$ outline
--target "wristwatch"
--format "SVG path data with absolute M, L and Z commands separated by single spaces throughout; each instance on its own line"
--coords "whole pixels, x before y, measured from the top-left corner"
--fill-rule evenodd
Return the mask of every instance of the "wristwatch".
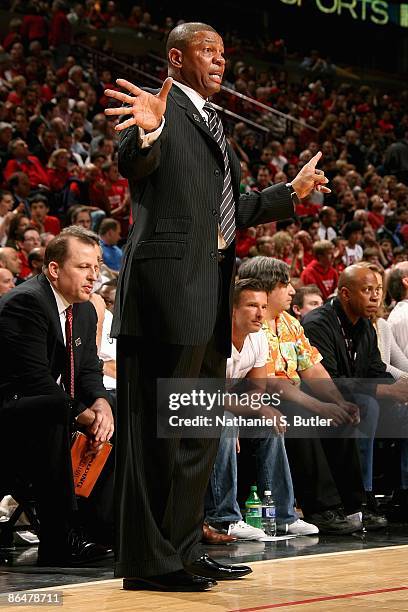
M 290 196 L 294 205 L 299 205 L 300 203 L 298 196 L 292 185 L 293 184 L 289 182 L 287 183 L 286 184 L 286 188 L 287 187 L 290 193 Z

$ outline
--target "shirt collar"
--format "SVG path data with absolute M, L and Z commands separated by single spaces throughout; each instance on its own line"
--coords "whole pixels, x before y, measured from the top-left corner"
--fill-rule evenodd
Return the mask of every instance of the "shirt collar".
M 336 296 L 332 302 L 334 309 L 346 333 L 351 335 L 360 329 L 364 324 L 364 318 L 360 317 L 354 325 L 350 320 L 342 307 L 340 300 Z
M 188 86 L 173 79 L 173 83 L 187 95 L 190 100 L 202 115 L 206 112 L 203 109 L 204 105 L 207 101 L 197 92 L 192 88 Z
M 55 298 L 59 315 L 66 311 L 66 310 L 70 304 L 60 293 L 56 291 L 54 287 L 48 277 L 46 277 L 49 283 Z

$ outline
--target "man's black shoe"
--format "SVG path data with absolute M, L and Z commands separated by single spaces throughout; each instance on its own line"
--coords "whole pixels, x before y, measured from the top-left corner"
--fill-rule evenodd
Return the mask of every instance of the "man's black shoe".
M 40 544 L 37 565 L 45 567 L 69 567 L 88 566 L 94 564 L 92 563 L 113 559 L 113 553 L 112 549 L 105 546 L 87 540 L 81 532 L 72 530 L 69 535 L 67 545 L 56 550 L 44 550 L 41 546 L 41 541 Z
M 314 513 L 305 517 L 306 521 L 315 525 L 318 527 L 321 534 L 334 535 L 344 535 L 353 533 L 356 529 L 356 525 L 344 515 L 343 511 L 339 509 L 331 509 L 320 513 Z
M 185 568 L 190 573 L 218 580 L 230 580 L 242 578 L 244 576 L 252 573 L 252 569 L 250 567 L 243 565 L 221 565 L 206 554 L 205 554 Z
M 190 592 L 205 591 L 210 589 L 217 584 L 214 580 L 191 574 L 182 569 L 177 571 L 161 575 L 151 576 L 140 578 L 123 578 L 123 589 L 128 590 L 147 590 L 162 591 L 185 592 Z
M 388 522 L 386 517 L 378 512 L 373 512 L 363 505 L 362 512 L 362 517 L 363 527 L 368 531 L 373 531 L 384 528 L 388 526 Z
M 379 506 L 375 496 L 372 491 L 366 491 L 366 503 L 362 507 L 362 517 L 363 527 L 368 531 L 372 531 L 384 528 L 388 526 L 388 522 L 386 517 L 382 513 L 379 508 Z

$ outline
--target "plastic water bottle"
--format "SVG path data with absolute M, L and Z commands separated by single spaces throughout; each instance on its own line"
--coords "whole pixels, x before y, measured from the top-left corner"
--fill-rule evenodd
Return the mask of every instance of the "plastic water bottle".
M 262 502 L 262 517 L 261 526 L 267 536 L 276 536 L 276 511 L 275 504 L 273 500 L 271 495 L 271 491 L 265 490 Z
M 257 485 L 251 486 L 251 490 L 250 494 L 245 503 L 246 513 L 245 519 L 247 524 L 251 525 L 252 527 L 261 528 L 262 520 L 262 503 L 257 493 Z

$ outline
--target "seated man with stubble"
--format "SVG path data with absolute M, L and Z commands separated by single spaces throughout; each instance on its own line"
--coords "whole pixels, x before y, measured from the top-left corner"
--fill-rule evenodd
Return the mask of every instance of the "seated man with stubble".
M 239 379 L 256 380 L 256 390 L 265 392 L 267 375 L 266 364 L 269 354 L 268 339 L 261 328 L 267 308 L 268 294 L 268 285 L 257 279 L 247 278 L 239 281 L 235 284 L 232 322 L 232 355 L 227 361 L 226 375 L 233 390 Z M 275 408 L 270 405 L 263 405 L 258 414 L 275 420 L 276 425 L 272 428 L 266 428 L 258 432 L 256 437 L 249 440 L 256 459 L 256 479 L 260 495 L 266 490 L 271 490 L 276 507 L 277 531 L 294 535 L 310 535 L 318 533 L 318 527 L 301 520 L 294 509 L 294 494 L 292 480 L 283 437 L 285 427 L 281 421 L 282 414 Z M 266 536 L 265 532 L 244 522 L 237 500 L 237 482 L 238 478 L 236 452 L 238 437 L 238 427 L 230 425 L 222 429 L 220 442 L 205 500 L 206 519 L 212 529 L 241 540 L 259 540 Z M 243 433 L 248 438 L 248 432 Z
M 89 300 L 94 283 L 98 276 L 101 257 L 98 236 L 82 227 L 68 227 L 46 247 L 43 272 L 10 292 L 2 299 L 0 307 L 0 336 L 2 340 L 2 353 L 6 358 L 0 371 L 0 429 L 2 433 L 0 486 L 3 490 L 13 486 L 16 477 L 32 484 L 41 526 L 38 564 L 44 566 L 75 566 L 106 558 L 110 551 L 96 543 L 87 540 L 80 527 L 74 490 L 70 452 L 70 435 L 75 427 L 81 427 L 89 438 L 89 452 L 97 452 L 102 443 L 110 439 L 114 430 L 113 418 L 106 391 L 102 383 L 102 373 L 96 350 L 96 312 Z

